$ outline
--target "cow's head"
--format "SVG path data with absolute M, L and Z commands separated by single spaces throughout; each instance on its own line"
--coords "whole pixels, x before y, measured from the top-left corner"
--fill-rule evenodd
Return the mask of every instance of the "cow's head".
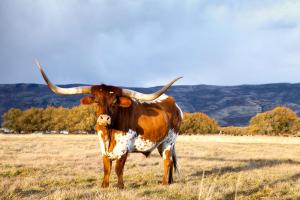
M 81 100 L 81 104 L 94 104 L 96 105 L 97 125 L 107 127 L 109 127 L 114 121 L 120 108 L 128 108 L 132 105 L 132 101 L 130 97 L 126 96 L 122 93 L 122 89 L 118 87 L 103 85 L 99 85 L 95 86 L 91 86 L 91 92 L 92 96 L 87 96 L 82 98 Z
M 69 88 L 65 88 L 59 87 L 51 83 L 51 82 L 46 75 L 41 65 L 37 62 L 40 71 L 45 81 L 51 90 L 56 93 L 62 95 L 88 94 L 91 95 L 81 99 L 81 104 L 96 104 L 96 110 L 97 118 L 96 131 L 102 131 L 102 134 L 104 142 L 107 143 L 109 131 L 107 130 L 114 124 L 114 120 L 118 113 L 119 109 L 125 108 L 129 108 L 132 104 L 134 99 L 141 101 L 150 101 L 154 100 L 160 96 L 176 81 L 182 77 L 178 77 L 169 83 L 159 90 L 151 94 L 145 94 L 137 92 L 132 90 L 111 86 L 104 85 L 82 86 Z

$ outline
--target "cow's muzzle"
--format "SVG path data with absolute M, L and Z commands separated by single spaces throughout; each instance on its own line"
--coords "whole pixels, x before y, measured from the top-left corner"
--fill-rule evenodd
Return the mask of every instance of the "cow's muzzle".
M 100 115 L 97 120 L 97 124 L 107 126 L 105 125 L 110 125 L 111 123 L 111 117 L 109 115 L 103 114 L 104 115 Z

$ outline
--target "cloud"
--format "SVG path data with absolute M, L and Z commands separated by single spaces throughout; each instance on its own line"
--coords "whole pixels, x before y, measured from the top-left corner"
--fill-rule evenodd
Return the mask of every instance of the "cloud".
M 292 29 L 297 28 L 298 24 L 297 22 L 293 21 L 277 20 L 279 21 L 271 21 L 267 24 L 265 24 L 263 28 L 267 29 L 268 30 L 277 30 Z
M 299 38 L 300 2 L 291 0 L 281 1 L 232 1 L 204 1 L 114 1 L 109 0 L 97 1 L 91 0 L 87 1 L 73 0 L 60 1 L 2 0 L 0 4 L 0 64 L 1 68 L 0 83 L 29 82 L 43 82 L 34 64 L 35 57 L 39 59 L 53 82 L 62 84 L 71 83 L 89 83 L 93 84 L 102 83 L 127 86 L 144 86 L 161 85 L 179 75 L 185 76 L 178 84 L 206 84 L 231 85 L 249 83 L 253 84 L 275 82 L 298 82 L 299 78 L 295 74 L 300 73 L 300 64 L 299 60 L 300 46 Z

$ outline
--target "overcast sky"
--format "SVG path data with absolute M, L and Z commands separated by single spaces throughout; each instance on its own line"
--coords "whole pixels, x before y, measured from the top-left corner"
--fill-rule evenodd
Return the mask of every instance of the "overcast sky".
M 103 83 L 114 85 L 145 87 L 164 84 L 177 76 L 185 76 L 176 84 L 204 84 L 225 85 L 254 84 L 280 82 L 300 82 L 300 0 L 294 0 L 192 0 L 159 0 L 155 1 L 147 0 L 130 0 L 126 1 L 106 0 L 0 0 L 0 83 L 44 83 L 34 62 L 35 57 L 40 61 L 49 77 L 55 84 L 82 83 L 94 84 Z

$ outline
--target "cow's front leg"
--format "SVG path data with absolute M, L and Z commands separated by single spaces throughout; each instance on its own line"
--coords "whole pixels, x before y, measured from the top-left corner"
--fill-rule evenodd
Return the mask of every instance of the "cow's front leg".
M 120 157 L 122 158 L 117 159 L 115 169 L 115 171 L 118 177 L 118 182 L 117 184 L 118 188 L 123 189 L 124 187 L 123 178 L 123 174 L 124 168 L 128 153 L 125 154 Z
M 103 188 L 105 188 L 109 186 L 109 179 L 111 170 L 112 162 L 108 157 L 109 156 L 103 155 L 103 161 L 104 171 L 104 175 L 102 185 Z
M 173 181 L 173 164 L 172 157 L 170 148 L 166 148 L 163 152 L 164 166 L 164 174 L 163 179 L 162 181 L 163 185 L 167 185 L 172 183 Z

